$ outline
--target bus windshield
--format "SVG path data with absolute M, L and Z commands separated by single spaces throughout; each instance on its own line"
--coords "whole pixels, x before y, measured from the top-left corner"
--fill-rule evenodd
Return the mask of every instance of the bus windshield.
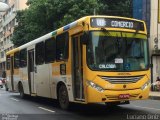
M 142 37 L 133 37 L 136 36 L 134 33 L 125 33 L 126 34 L 125 38 L 124 36 L 114 36 L 110 34 L 106 31 L 106 35 L 103 31 L 93 31 L 91 32 L 90 33 L 90 39 L 87 45 L 87 63 L 89 68 L 93 70 L 97 70 L 114 71 L 139 71 L 148 69 L 149 64 L 148 59 L 147 39 L 145 35 L 142 35 Z

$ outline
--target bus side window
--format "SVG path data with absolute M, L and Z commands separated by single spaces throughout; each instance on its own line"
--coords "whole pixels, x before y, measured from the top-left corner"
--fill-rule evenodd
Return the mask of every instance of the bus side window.
M 7 57 L 7 67 L 6 65 L 7 70 L 10 70 L 10 55 L 7 55 L 6 59 Z
M 45 41 L 45 63 L 47 63 L 54 62 L 56 57 L 56 43 L 54 42 L 56 42 L 54 38 L 51 38 Z
M 57 61 L 66 60 L 68 59 L 68 55 L 69 43 L 69 36 L 68 32 L 64 32 L 66 33 L 61 34 L 56 37 L 56 59 Z
M 44 62 L 45 53 L 44 48 L 45 50 L 44 42 L 39 42 L 41 43 L 37 43 L 35 48 L 35 52 L 36 58 L 35 57 L 36 63 L 36 65 L 42 65 Z
M 28 50 L 24 49 L 20 51 L 20 67 L 23 68 L 27 66 L 27 51 Z
M 19 57 L 19 52 L 15 52 L 17 53 L 14 53 L 14 68 L 17 69 L 19 68 L 19 60 L 20 62 Z

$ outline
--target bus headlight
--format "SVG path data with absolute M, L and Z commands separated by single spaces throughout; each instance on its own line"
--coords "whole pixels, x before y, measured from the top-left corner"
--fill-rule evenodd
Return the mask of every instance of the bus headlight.
M 141 90 L 143 90 L 147 88 L 150 83 L 150 81 L 147 81 L 141 88 Z
M 91 81 L 87 80 L 87 84 L 93 88 L 100 92 L 104 92 L 104 89 L 98 85 Z

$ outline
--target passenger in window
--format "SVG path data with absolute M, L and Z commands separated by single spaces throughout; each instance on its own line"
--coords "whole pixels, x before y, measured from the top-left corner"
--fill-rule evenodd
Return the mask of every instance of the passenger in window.
M 131 45 L 131 56 L 134 57 L 140 57 L 141 56 L 140 49 L 140 41 L 136 40 L 134 40 Z

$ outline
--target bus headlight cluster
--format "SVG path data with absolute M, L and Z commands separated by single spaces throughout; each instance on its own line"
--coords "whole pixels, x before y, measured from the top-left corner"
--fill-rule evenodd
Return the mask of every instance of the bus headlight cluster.
M 150 81 L 147 81 L 141 88 L 141 90 L 143 90 L 147 88 L 150 83 Z
M 91 81 L 87 80 L 87 84 L 93 88 L 100 92 L 104 92 L 104 89 L 98 85 Z

